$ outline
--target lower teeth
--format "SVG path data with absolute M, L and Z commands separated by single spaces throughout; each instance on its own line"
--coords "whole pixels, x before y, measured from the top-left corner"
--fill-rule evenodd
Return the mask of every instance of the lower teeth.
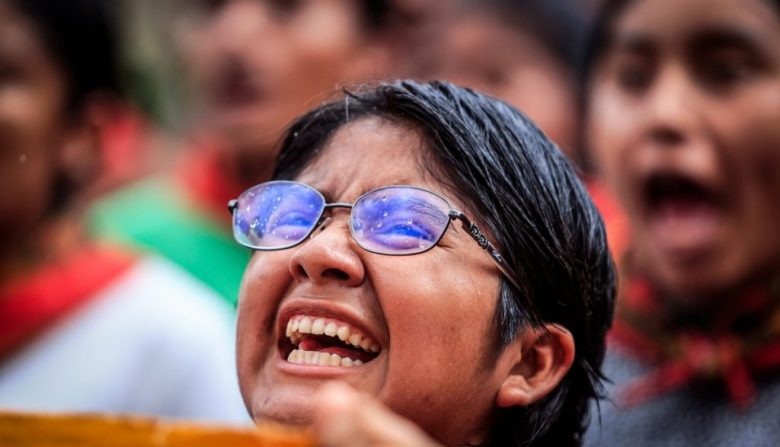
M 359 360 L 353 360 L 348 357 L 342 357 L 336 354 L 329 354 L 324 352 L 308 351 L 294 349 L 288 356 L 287 361 L 291 363 L 324 366 L 334 366 L 349 367 L 362 365 L 364 363 Z

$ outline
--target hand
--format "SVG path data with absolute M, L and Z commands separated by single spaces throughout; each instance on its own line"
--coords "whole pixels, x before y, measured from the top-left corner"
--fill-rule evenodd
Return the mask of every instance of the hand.
M 323 386 L 315 398 L 316 406 L 314 428 L 321 445 L 329 447 L 365 447 L 384 446 L 433 447 L 439 445 L 418 427 L 410 421 L 398 416 L 371 396 L 360 394 L 345 384 L 335 382 Z

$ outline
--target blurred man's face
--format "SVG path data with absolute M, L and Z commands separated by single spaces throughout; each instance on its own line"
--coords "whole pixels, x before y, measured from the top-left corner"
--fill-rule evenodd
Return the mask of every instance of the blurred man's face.
M 327 98 L 337 86 L 369 77 L 372 69 L 382 73 L 381 66 L 366 70 L 365 57 L 372 42 L 366 32 L 356 2 L 341 0 L 273 1 L 234 0 L 220 2 L 208 9 L 192 27 L 185 42 L 187 59 L 203 97 L 204 106 L 201 129 L 207 129 L 236 149 L 264 152 L 269 164 L 275 155 L 272 151 L 284 129 L 292 119 Z
M 766 0 L 643 0 L 633 2 L 615 23 L 613 40 L 594 73 L 588 127 L 589 142 L 603 173 L 621 199 L 630 218 L 639 261 L 656 282 L 675 294 L 699 296 L 725 291 L 767 271 L 777 271 L 780 255 L 780 50 L 780 15 Z
M 64 76 L 44 46 L 34 26 L 4 2 L 0 0 L 0 236 L 0 251 L 17 242 L 19 237 L 30 233 L 31 228 L 40 218 L 52 199 L 51 194 L 58 166 L 57 160 L 65 131 L 65 117 L 63 113 L 66 92 Z

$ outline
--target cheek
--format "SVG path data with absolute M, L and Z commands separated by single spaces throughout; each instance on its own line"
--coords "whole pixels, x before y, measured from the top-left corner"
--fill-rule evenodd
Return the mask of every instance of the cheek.
M 48 203 L 51 190 L 51 184 L 58 170 L 54 155 L 58 142 L 58 103 L 55 95 L 46 98 L 47 91 L 40 91 L 27 87 L 5 87 L 0 84 L 0 219 L 2 223 L 4 238 L 15 232 L 15 229 L 27 228 L 39 219 Z
M 453 405 L 462 405 L 470 401 L 480 401 L 483 407 L 486 396 L 475 383 L 487 369 L 484 363 L 485 352 L 492 344 L 488 337 L 498 291 L 498 277 L 485 272 L 478 272 L 460 267 L 458 261 L 440 262 L 416 266 L 407 261 L 402 287 L 389 282 L 382 299 L 392 341 L 389 372 L 383 398 L 394 409 L 419 421 L 430 421 L 440 417 Z M 414 272 L 427 272 L 423 276 Z
M 761 236 L 766 239 L 779 239 L 774 228 L 780 214 L 780 155 L 780 83 L 776 83 L 772 89 L 765 88 L 753 95 L 747 95 L 739 101 L 719 109 L 719 113 L 712 112 L 712 128 L 717 130 L 718 146 L 722 152 L 725 175 L 732 183 L 731 187 L 740 196 L 739 201 L 746 215 L 751 215 L 755 225 L 762 225 L 773 233 Z
M 256 253 L 247 267 L 239 294 L 237 329 L 237 351 L 239 370 L 239 375 L 250 375 L 255 371 L 270 352 L 271 348 L 272 335 L 275 323 L 274 318 L 279 304 L 290 284 L 291 278 L 288 268 L 288 258 L 283 251 L 275 253 Z
M 625 180 L 622 174 L 626 174 L 626 170 L 621 168 L 630 155 L 631 142 L 639 137 L 637 128 L 636 117 L 632 111 L 635 110 L 623 96 L 611 89 L 604 87 L 596 87 L 590 95 L 591 101 L 587 114 L 585 138 L 589 149 L 601 173 L 614 187 L 619 187 Z

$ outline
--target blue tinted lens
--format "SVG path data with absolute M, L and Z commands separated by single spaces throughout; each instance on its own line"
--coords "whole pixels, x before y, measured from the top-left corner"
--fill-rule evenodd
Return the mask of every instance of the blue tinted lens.
M 355 203 L 352 214 L 352 231 L 356 240 L 364 249 L 378 253 L 400 255 L 418 253 L 429 249 L 438 242 L 449 222 L 449 213 L 450 207 L 446 200 L 431 192 L 411 187 L 387 187 L 369 193 L 363 196 Z
M 260 184 L 246 191 L 239 197 L 233 220 L 234 236 L 239 243 L 255 249 L 276 249 L 290 247 L 297 244 L 307 237 L 318 221 L 324 208 L 324 199 L 319 192 L 305 185 L 293 182 L 279 181 Z

